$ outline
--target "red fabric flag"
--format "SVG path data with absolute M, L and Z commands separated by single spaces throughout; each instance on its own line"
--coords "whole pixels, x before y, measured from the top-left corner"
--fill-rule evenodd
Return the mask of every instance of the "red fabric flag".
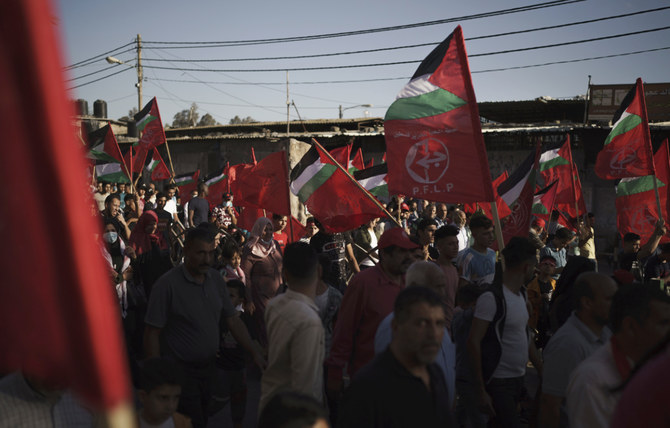
M 289 242 L 295 242 L 299 241 L 301 237 L 305 234 L 306 230 L 305 228 L 295 217 L 291 216 L 292 234 L 289 238 Z M 290 234 L 291 230 L 288 226 L 285 231 Z
M 352 167 L 358 169 L 356 170 L 361 170 L 365 169 L 365 165 L 364 162 L 361 148 L 359 148 L 355 155 L 353 160 L 351 161 L 351 165 Z
M 495 200 L 477 105 L 471 78 L 461 27 L 459 25 L 450 36 L 431 52 L 421 64 L 412 78 L 399 94 L 386 113 L 384 125 L 388 160 L 388 186 L 390 194 L 405 194 L 411 197 L 451 203 L 490 201 Z
M 329 151 L 329 152 L 334 159 L 348 171 L 349 166 L 349 162 L 351 150 L 351 145 L 347 144 L 346 146 L 336 148 Z
M 152 162 L 151 179 L 155 181 L 169 179 L 172 175 L 169 169 L 158 152 L 155 148 L 153 151 Z
M 311 214 L 321 222 L 327 232 L 332 233 L 341 232 L 354 229 L 374 218 L 386 216 L 383 210 L 373 202 L 374 197 L 360 187 L 348 173 L 337 167 L 321 146 L 313 139 L 314 145 L 303 157 L 291 172 L 291 190 L 306 206 Z
M 601 179 L 613 179 L 653 175 L 655 170 L 654 165 L 644 92 L 642 80 L 638 78 L 636 83 L 626 96 L 612 119 L 612 129 L 596 159 L 595 172 Z
M 237 227 L 249 231 L 252 229 L 255 222 L 258 218 L 266 216 L 266 212 L 264 210 L 251 207 L 243 207 L 237 219 Z
M 231 191 L 235 197 L 236 204 L 247 207 L 253 207 L 284 215 L 290 215 L 288 184 L 288 169 L 285 150 L 268 155 L 255 165 L 251 165 L 235 172 L 235 179 L 231 174 Z
M 496 206 L 498 210 L 498 214 L 500 219 L 507 217 L 511 212 L 511 210 L 498 194 L 497 191 L 498 186 L 504 182 L 509 176 L 507 171 L 505 171 L 492 182 L 496 200 Z M 490 202 L 481 202 L 477 203 L 472 203 L 464 204 L 464 211 L 469 214 L 473 214 L 477 211 L 479 207 L 486 216 L 491 219 L 493 215 Z
M 625 233 L 632 232 L 641 236 L 641 241 L 646 242 L 652 234 L 659 216 L 653 183 L 654 176 L 650 176 L 622 179 L 617 186 L 617 196 L 615 202 L 617 213 L 617 228 L 622 237 Z M 670 213 L 670 160 L 668 152 L 668 141 L 666 138 L 653 157 L 656 168 L 656 179 L 661 207 L 664 211 L 663 216 L 666 222 Z M 670 242 L 670 238 L 666 235 L 660 240 L 664 243 Z
M 0 309 L 3 319 L 0 329 L 0 343 L 4 344 L 0 357 L 0 369 L 3 373 L 19 370 L 53 384 L 71 388 L 95 407 L 109 409 L 129 400 L 131 395 L 124 342 L 120 329 L 120 310 L 100 248 L 103 244 L 93 237 L 102 233 L 100 219 L 90 215 L 94 203 L 86 186 L 84 152 L 71 124 L 74 113 L 65 90 L 57 36 L 54 32 L 54 11 L 46 0 L 0 1 L 0 91 L 3 101 L 0 105 L 0 126 L 3 131 L 3 154 L 0 158 L 1 195 L 0 214 L 0 239 L 8 252 L 0 260 L 4 286 L 0 288 Z M 60 192 L 35 192 L 45 184 L 70 192 L 67 209 L 53 209 L 63 204 Z

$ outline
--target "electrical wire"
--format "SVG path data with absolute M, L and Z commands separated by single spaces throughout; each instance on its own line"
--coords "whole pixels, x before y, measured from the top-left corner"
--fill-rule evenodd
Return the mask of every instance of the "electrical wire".
M 96 74 L 109 70 L 116 67 L 118 65 L 116 64 L 104 68 L 81 76 L 74 77 L 66 80 L 68 82 L 78 80 Z M 124 64 L 128 64 L 126 61 Z
M 143 58 L 144 61 L 153 62 L 163 62 L 167 61 L 174 62 L 202 63 L 217 62 L 234 62 L 257 61 L 288 60 L 327 57 L 371 53 L 438 45 L 441 41 L 407 45 L 381 48 L 339 52 L 289 56 L 262 57 L 252 58 L 235 58 L 213 59 L 178 59 L 172 60 L 152 58 Z M 670 6 L 662 7 L 629 13 L 576 22 L 528 29 L 473 37 L 466 39 L 469 41 L 501 37 L 528 33 L 568 27 L 628 17 L 670 9 Z
M 171 67 L 148 65 L 144 68 L 181 71 L 188 72 L 198 71 L 207 72 L 219 72 L 232 73 L 245 72 L 249 73 L 256 72 L 300 71 L 308 71 L 376 67 L 419 63 L 423 60 L 409 60 L 407 61 L 400 61 L 377 63 L 328 66 L 300 67 L 256 69 L 203 69 Z M 467 55 L 470 58 L 511 53 L 573 45 L 605 40 L 667 30 L 670 26 L 656 28 L 621 34 L 567 42 L 521 48 Z
M 556 0 L 538 4 L 512 8 L 463 16 L 396 26 L 383 27 L 363 30 L 312 35 L 265 39 L 259 39 L 228 41 L 182 42 L 149 41 L 143 42 L 147 45 L 145 49 L 151 49 L 151 44 L 168 45 L 184 45 L 182 46 L 164 46 L 163 49 L 207 48 L 212 47 L 235 46 L 244 46 L 256 44 L 261 44 L 280 43 L 344 37 L 407 29 L 437 25 L 447 23 L 464 21 L 529 11 L 558 6 L 562 6 L 585 1 L 586 0 Z
M 77 62 L 65 67 L 65 69 L 71 69 L 80 67 L 86 65 L 90 65 L 83 63 L 88 63 L 92 61 L 97 61 L 103 57 L 113 54 L 119 55 L 120 54 L 135 50 L 133 49 L 129 49 L 122 52 L 117 52 L 117 51 L 126 47 L 134 44 L 136 42 L 130 42 L 115 49 L 102 53 L 81 61 Z
M 118 71 L 91 81 L 87 82 L 74 86 L 70 87 L 69 90 L 71 90 L 91 84 L 108 78 L 119 74 L 127 71 L 132 70 L 129 68 L 124 68 Z

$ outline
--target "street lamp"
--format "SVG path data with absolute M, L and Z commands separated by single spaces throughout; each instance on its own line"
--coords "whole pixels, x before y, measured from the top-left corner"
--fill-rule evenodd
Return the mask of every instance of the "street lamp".
M 339 118 L 342 119 L 343 117 L 343 111 L 359 107 L 362 107 L 369 108 L 374 106 L 371 104 L 360 104 L 358 105 L 351 106 L 349 107 L 343 108 L 342 105 L 339 105 Z
M 142 91 L 143 71 L 141 61 L 141 37 L 139 33 L 136 40 L 137 46 L 137 65 L 135 66 L 129 64 L 117 58 L 108 55 L 105 59 L 109 64 L 122 64 L 136 69 L 137 73 L 137 82 L 135 85 L 138 91 L 138 111 L 141 111 L 143 107 L 142 102 Z

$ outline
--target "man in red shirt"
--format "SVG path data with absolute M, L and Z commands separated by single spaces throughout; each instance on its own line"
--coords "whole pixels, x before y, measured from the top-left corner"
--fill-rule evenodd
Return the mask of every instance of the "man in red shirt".
M 328 372 L 327 387 L 330 398 L 336 398 L 341 392 L 345 365 L 350 377 L 374 358 L 374 337 L 379 324 L 393 309 L 395 298 L 404 287 L 404 275 L 413 260 L 410 251 L 419 247 L 412 242 L 406 232 L 400 228 L 386 230 L 379 240 L 378 249 L 380 260 L 378 264 L 355 275 L 349 284 L 344 295 L 333 335 L 331 352 L 325 363 Z

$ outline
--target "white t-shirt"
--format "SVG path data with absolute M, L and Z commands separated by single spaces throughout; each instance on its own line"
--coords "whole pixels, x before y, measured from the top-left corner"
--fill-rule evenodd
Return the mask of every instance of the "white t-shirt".
M 374 230 L 367 229 L 367 231 L 370 237 L 370 248 L 376 248 L 378 244 L 377 236 L 376 235 L 374 231 Z M 374 266 L 377 261 L 378 263 L 378 261 L 375 257 L 369 256 L 364 259 L 360 264 L 361 265 L 370 266 Z
M 525 300 L 521 292 L 517 295 L 503 285 L 503 294 L 506 304 L 506 317 L 501 344 L 502 354 L 498 365 L 493 374 L 493 378 L 511 378 L 525 375 L 528 358 L 528 337 L 526 328 L 529 316 Z M 494 296 L 492 292 L 485 292 L 478 298 L 475 309 L 474 317 L 491 322 L 496 314 L 496 305 Z
M 176 200 L 175 199 L 171 199 L 167 201 L 165 205 L 164 210 L 168 212 L 174 216 L 177 212 Z

